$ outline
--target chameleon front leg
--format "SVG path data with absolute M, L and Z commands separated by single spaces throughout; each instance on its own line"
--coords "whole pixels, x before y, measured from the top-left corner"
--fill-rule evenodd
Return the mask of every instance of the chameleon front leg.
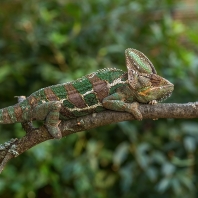
M 38 105 L 37 106 L 33 108 L 33 115 L 32 115 L 34 119 L 39 120 L 43 120 L 45 121 L 44 125 L 45 125 L 48 131 L 54 138 L 58 139 L 62 137 L 61 131 L 60 130 L 58 126 L 61 121 L 59 119 L 59 114 L 61 107 L 61 102 L 57 101 L 52 101 L 48 102 Z
M 120 93 L 115 93 L 103 99 L 102 103 L 105 108 L 116 111 L 123 111 L 131 113 L 137 120 L 142 120 L 142 115 L 140 111 L 139 110 L 139 103 L 137 102 L 127 103 L 123 101 L 125 97 L 125 95 L 119 92 Z

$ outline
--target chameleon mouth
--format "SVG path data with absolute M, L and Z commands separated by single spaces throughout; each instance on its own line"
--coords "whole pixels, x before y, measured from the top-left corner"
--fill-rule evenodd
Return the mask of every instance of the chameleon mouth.
M 138 93 L 138 95 L 145 96 L 147 96 L 147 92 L 148 94 L 151 90 L 152 89 L 149 89 L 142 91 Z
M 174 89 L 174 85 L 171 83 L 167 84 L 169 85 L 165 85 L 157 87 L 155 86 L 156 87 L 151 87 L 147 89 L 143 90 L 139 92 L 138 91 L 138 95 L 142 96 L 143 97 L 148 97 L 149 95 L 153 95 L 154 98 L 156 96 L 155 100 L 158 102 L 162 102 L 163 101 L 169 97 L 171 96 L 172 92 Z M 155 94 L 158 93 L 157 95 Z M 161 91 L 161 95 L 160 93 Z
M 158 98 L 157 102 L 161 102 L 165 100 L 171 96 L 172 94 L 172 92 L 170 92 L 168 93 L 159 99 Z
M 163 90 L 167 90 L 168 89 L 167 93 L 168 92 L 172 92 L 174 89 L 174 85 L 172 83 L 168 82 L 167 84 L 164 84 L 160 86 L 154 86 L 149 89 L 152 91 L 158 89 Z
M 168 93 L 169 92 L 172 92 L 174 88 L 174 85 L 169 83 L 169 85 L 167 85 L 156 87 L 152 87 L 139 92 L 138 94 L 141 95 L 146 96 L 147 94 L 148 93 L 155 90 L 160 90 L 158 89 L 162 90 L 160 89 L 164 90 L 169 89 Z

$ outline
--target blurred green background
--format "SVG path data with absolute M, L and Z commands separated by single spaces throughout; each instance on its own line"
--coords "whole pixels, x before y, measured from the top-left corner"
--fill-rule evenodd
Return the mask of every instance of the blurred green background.
M 14 96 L 29 95 L 40 88 L 54 84 L 70 81 L 101 68 L 114 67 L 126 70 L 124 52 L 126 48 L 131 47 L 139 50 L 146 54 L 155 66 L 159 74 L 171 81 L 175 86 L 174 94 L 166 102 L 195 102 L 198 98 L 198 22 L 198 1 L 154 0 L 150 1 L 140 0 L 85 0 L 81 1 L 73 0 L 1 0 L 0 5 L 0 109 L 16 103 Z M 51 140 L 34 147 L 20 156 L 10 161 L 0 176 L 0 198 L 34 198 L 38 197 L 95 198 L 137 198 L 141 197 L 152 198 L 191 198 L 198 197 L 198 124 L 196 119 L 190 120 L 160 119 L 156 121 L 149 120 L 118 123 L 71 135 L 60 140 Z M 0 125 L 0 143 L 3 143 L 13 137 L 21 137 L 25 134 L 20 124 Z

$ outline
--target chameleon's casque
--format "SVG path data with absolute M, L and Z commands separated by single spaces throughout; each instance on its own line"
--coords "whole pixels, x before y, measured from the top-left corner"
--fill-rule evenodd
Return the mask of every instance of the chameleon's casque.
M 141 120 L 142 116 L 138 108 L 137 102 L 153 104 L 166 98 L 171 94 L 174 88 L 172 83 L 158 75 L 154 67 L 148 58 L 142 53 L 134 49 L 127 49 L 125 52 L 128 72 L 113 68 L 99 70 L 72 82 L 55 85 L 38 90 L 22 101 L 13 106 L 7 107 L 0 110 L 0 123 L 3 124 L 36 120 L 43 120 L 50 134 L 55 138 L 61 138 L 61 133 L 58 127 L 60 120 L 66 120 L 86 115 L 92 113 L 96 113 L 108 109 L 118 111 L 125 111 L 133 114 L 136 119 Z

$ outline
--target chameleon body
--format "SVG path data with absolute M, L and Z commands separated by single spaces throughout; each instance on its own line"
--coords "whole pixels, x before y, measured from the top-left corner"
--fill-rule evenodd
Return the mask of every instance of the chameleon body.
M 174 86 L 167 80 L 156 74 L 156 71 L 154 67 L 147 57 L 142 53 L 134 49 L 127 49 L 125 52 L 126 58 L 127 72 L 113 68 L 99 70 L 96 72 L 92 73 L 72 82 L 54 85 L 39 90 L 33 93 L 22 101 L 12 106 L 7 107 L 0 110 L 0 123 L 5 124 L 38 120 L 43 120 L 50 134 L 55 138 L 61 138 L 62 136 L 58 126 L 61 120 L 66 120 L 82 116 L 93 113 L 97 113 L 108 109 L 118 111 L 123 111 L 131 113 L 136 119 L 141 120 L 142 116 L 138 108 L 138 103 L 148 103 L 153 104 L 166 98 L 172 93 Z

